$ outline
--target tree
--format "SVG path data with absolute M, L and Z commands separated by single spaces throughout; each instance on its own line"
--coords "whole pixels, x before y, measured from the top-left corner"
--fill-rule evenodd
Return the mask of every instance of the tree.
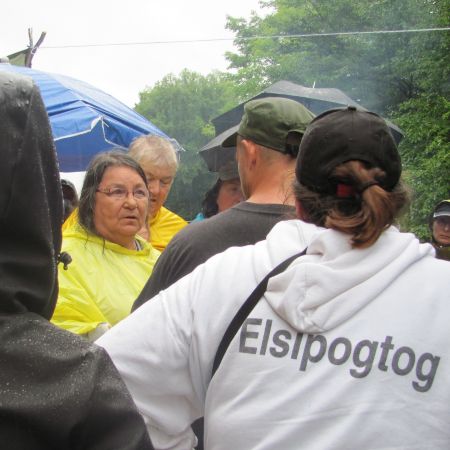
M 205 192 L 210 188 L 214 181 L 214 176 L 208 171 L 204 162 L 197 152 L 216 134 L 210 120 L 234 106 L 237 102 L 232 83 L 225 75 L 217 72 L 204 76 L 184 69 L 178 77 L 171 74 L 166 76 L 152 88 L 147 89 L 140 93 L 140 100 L 136 107 L 137 111 L 147 117 L 167 134 L 178 141 L 185 150 L 180 156 L 180 167 L 167 203 L 168 207 L 188 219 L 192 219 L 201 207 L 201 201 Z
M 429 216 L 436 204 L 441 200 L 450 198 L 450 145 L 449 141 L 450 131 L 450 102 L 442 96 L 434 94 L 423 94 L 401 104 L 399 110 L 396 114 L 396 120 L 405 132 L 406 136 L 402 149 L 402 161 L 405 168 L 404 178 L 409 185 L 414 187 L 412 207 L 403 224 L 405 228 L 412 231 L 424 240 L 430 238 L 430 231 L 428 227 Z
M 352 34 L 320 36 L 325 33 L 360 32 L 387 30 L 408 30 L 448 26 L 450 15 L 449 0 L 342 0 L 334 2 L 327 0 L 262 0 L 261 5 L 270 11 L 263 19 L 254 14 L 247 20 L 240 18 L 228 18 L 227 27 L 236 33 L 237 53 L 227 53 L 231 68 L 235 70 L 235 80 L 240 89 L 240 94 L 250 96 L 271 84 L 282 79 L 309 86 L 339 88 L 367 108 L 393 119 L 404 129 L 406 137 L 400 147 L 403 158 L 405 173 L 415 192 L 415 202 L 405 224 L 425 239 L 426 233 L 426 214 L 437 200 L 449 197 L 448 165 L 449 145 L 448 120 L 450 113 L 449 105 L 450 33 L 446 31 Z M 295 37 L 295 35 L 316 34 L 310 37 Z

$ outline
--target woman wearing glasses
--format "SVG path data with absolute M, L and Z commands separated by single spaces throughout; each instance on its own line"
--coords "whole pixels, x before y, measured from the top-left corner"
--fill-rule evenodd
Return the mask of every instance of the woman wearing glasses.
M 62 250 L 70 256 L 71 260 L 69 264 L 59 266 L 59 296 L 52 322 L 61 327 L 94 340 L 104 332 L 129 314 L 132 304 L 150 275 L 159 253 L 144 239 L 137 235 L 147 219 L 149 198 L 145 174 L 137 162 L 122 151 L 115 150 L 95 156 L 87 170 L 80 197 L 78 223 L 64 232 Z

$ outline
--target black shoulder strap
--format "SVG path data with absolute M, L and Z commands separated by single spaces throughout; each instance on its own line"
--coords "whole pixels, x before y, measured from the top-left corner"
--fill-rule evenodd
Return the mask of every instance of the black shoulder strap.
M 215 357 L 212 370 L 212 377 L 217 370 L 230 343 L 244 322 L 266 291 L 269 279 L 274 276 L 282 272 L 297 258 L 306 254 L 307 248 L 305 248 L 302 252 L 295 254 L 284 261 L 277 266 L 260 282 L 240 308 L 230 323 L 220 343 L 217 351 Z

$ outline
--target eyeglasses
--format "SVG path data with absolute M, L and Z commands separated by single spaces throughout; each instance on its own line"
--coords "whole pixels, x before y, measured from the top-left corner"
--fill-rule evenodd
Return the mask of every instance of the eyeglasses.
M 101 190 L 103 189 L 97 189 L 96 192 L 102 193 L 113 199 L 120 200 L 127 198 L 130 192 L 126 189 L 121 187 L 112 187 L 114 188 L 107 189 Z M 137 200 L 147 199 L 149 195 L 147 190 L 143 188 L 139 188 L 132 191 L 133 197 Z

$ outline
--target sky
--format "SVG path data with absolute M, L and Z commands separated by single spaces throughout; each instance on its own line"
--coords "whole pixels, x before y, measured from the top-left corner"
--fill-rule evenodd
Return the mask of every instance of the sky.
M 170 73 L 177 75 L 185 68 L 205 75 L 215 70 L 226 71 L 228 65 L 224 55 L 226 51 L 233 51 L 233 33 L 225 28 L 227 15 L 249 19 L 253 10 L 260 15 L 264 13 L 257 0 L 131 0 L 125 1 L 107 0 L 78 0 L 74 2 L 62 2 L 55 0 L 10 0 L 2 6 L 2 25 L 0 29 L 0 56 L 4 56 L 26 48 L 28 44 L 28 28 L 32 28 L 34 43 L 44 30 L 48 33 L 33 59 L 32 68 L 39 70 L 63 74 L 85 81 L 107 92 L 132 108 L 139 100 L 138 92 L 150 87 Z M 199 40 L 204 39 L 225 39 L 214 42 L 205 42 L 140 45 L 88 46 L 96 44 L 138 43 L 149 42 Z M 75 48 L 51 48 L 64 46 L 84 46 Z

